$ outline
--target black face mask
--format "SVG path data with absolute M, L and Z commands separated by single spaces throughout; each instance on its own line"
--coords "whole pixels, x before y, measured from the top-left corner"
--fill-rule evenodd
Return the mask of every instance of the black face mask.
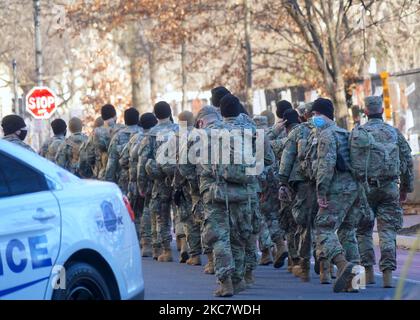
M 20 130 L 20 133 L 18 135 L 19 139 L 22 141 L 26 138 L 27 134 L 27 130 Z

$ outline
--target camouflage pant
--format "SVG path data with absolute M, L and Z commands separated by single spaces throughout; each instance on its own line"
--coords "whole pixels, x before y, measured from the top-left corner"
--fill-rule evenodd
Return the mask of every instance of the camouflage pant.
M 360 259 L 356 237 L 356 227 L 360 220 L 360 202 L 358 193 L 355 191 L 345 193 L 327 195 L 328 208 L 319 208 L 314 223 L 315 227 L 316 247 L 316 251 L 318 259 L 327 259 L 331 261 L 337 254 L 345 254 L 347 260 L 355 263 L 359 263 Z
M 299 235 L 298 252 L 299 257 L 309 260 L 311 257 L 311 253 L 313 246 L 313 223 L 318 209 L 316 195 L 316 189 L 314 184 L 310 182 L 299 182 L 296 186 L 296 192 L 295 201 L 292 210 L 292 215 L 297 225 L 297 234 Z
M 270 234 L 271 240 L 275 243 L 284 240 L 285 235 L 285 231 L 281 226 L 279 222 L 279 218 L 280 202 L 277 198 L 277 189 L 269 188 L 268 192 L 263 193 L 260 208 L 262 214 L 265 219 L 266 224 Z M 260 244 L 262 240 L 260 236 Z
M 253 230 L 251 235 L 246 239 L 245 248 L 245 270 L 255 270 L 258 264 L 257 249 L 257 238 L 261 231 L 261 225 L 264 220 L 261 214 L 259 206 L 259 202 L 256 197 L 252 202 L 250 206 L 252 216 L 251 225 Z
M 152 197 L 150 203 L 150 208 L 152 223 L 152 229 L 154 221 L 156 221 L 156 227 L 157 239 L 160 239 L 162 247 L 168 249 L 170 248 L 170 244 L 172 240 L 171 229 L 171 214 L 170 210 L 171 202 L 171 189 L 165 185 L 161 186 L 159 184 L 159 188 L 154 188 L 152 193 Z M 160 184 L 160 182 L 154 182 Z
M 247 239 L 252 235 L 252 216 L 249 210 L 249 205 L 247 202 L 235 203 L 229 203 L 229 208 L 223 203 L 217 203 L 212 201 L 212 197 L 208 191 L 203 193 L 204 218 L 203 225 L 203 239 L 205 243 L 213 249 L 216 276 L 220 281 L 224 281 L 227 277 L 231 276 L 233 281 L 237 282 L 243 279 L 245 271 L 245 247 Z
M 268 249 L 270 249 L 274 244 L 271 237 L 265 218 L 261 226 L 261 230 L 259 234 L 258 239 L 259 249 L 262 251 Z
M 193 209 L 191 196 L 187 190 L 184 190 L 184 199 L 182 199 L 180 206 L 177 208 L 178 212 L 179 219 L 183 226 L 183 231 L 186 237 L 186 239 L 189 249 L 189 255 L 193 256 L 201 254 L 201 241 L 200 222 L 194 219 L 192 209 Z
M 381 254 L 379 265 L 381 271 L 388 270 L 396 270 L 397 266 L 396 257 L 396 237 L 398 230 L 402 228 L 403 211 L 400 205 L 399 196 L 399 188 L 396 180 L 395 181 L 384 182 L 379 186 L 370 186 L 370 190 L 367 196 L 369 204 L 372 209 L 377 220 L 377 226 L 379 238 L 379 243 Z M 365 217 L 360 222 L 357 231 L 357 236 L 359 243 L 359 247 L 362 265 L 367 266 L 375 265 L 375 256 L 373 248 L 373 241 L 372 236 L 374 224 L 374 219 L 369 219 L 369 217 Z
M 281 207 L 279 217 L 280 215 L 280 224 L 282 229 L 285 230 L 287 243 L 288 251 L 289 256 L 293 259 L 299 258 L 298 250 L 299 240 L 299 236 L 297 233 L 297 225 L 293 217 L 292 212 L 293 201 L 289 203 L 281 202 Z
M 200 195 L 199 194 L 195 194 L 193 195 L 192 196 L 192 215 L 194 223 L 199 225 L 199 231 L 201 242 L 202 253 L 204 254 L 208 254 L 212 252 L 212 250 L 211 246 L 206 243 L 204 237 L 203 238 L 204 226 L 204 208 L 202 199 Z
M 185 232 L 185 228 L 184 224 L 181 220 L 180 214 L 181 214 L 180 210 L 177 206 L 173 204 L 172 206 L 173 218 L 174 233 L 175 233 L 177 239 L 182 238 L 186 236 Z

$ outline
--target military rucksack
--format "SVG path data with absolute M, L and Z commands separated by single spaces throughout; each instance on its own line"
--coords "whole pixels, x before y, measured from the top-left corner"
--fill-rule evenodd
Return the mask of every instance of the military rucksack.
M 256 167 L 255 157 L 256 145 L 256 127 L 254 122 L 248 116 L 241 114 L 236 120 L 234 125 L 228 124 L 226 127 L 229 132 L 230 141 L 229 160 L 229 164 L 219 164 L 219 172 L 225 181 L 231 183 L 244 184 L 251 183 L 255 177 L 250 173 L 252 173 L 251 169 Z M 224 153 L 228 151 L 222 149 L 221 152 Z
M 390 139 L 382 141 L 377 141 L 372 133 L 366 128 L 359 126 L 360 127 L 354 128 L 350 136 L 350 157 L 352 170 L 357 178 L 361 180 L 366 180 L 369 178 L 377 178 L 398 177 L 400 173 L 400 163 L 398 141 L 398 136 L 394 129 L 389 131 L 392 132 Z

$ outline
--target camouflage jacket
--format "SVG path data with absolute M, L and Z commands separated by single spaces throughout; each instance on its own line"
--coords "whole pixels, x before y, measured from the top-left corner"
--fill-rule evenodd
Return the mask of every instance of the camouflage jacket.
M 312 127 L 310 123 L 305 122 L 294 127 L 289 133 L 286 140 L 282 154 L 280 163 L 279 172 L 279 178 L 281 183 L 286 184 L 289 182 L 304 181 L 306 180 L 302 171 L 301 162 L 298 158 L 298 153 L 299 145 L 305 140 L 309 137 Z
M 336 130 L 345 130 L 340 128 L 331 119 L 321 128 L 317 128 L 317 138 L 318 142 L 317 149 L 316 189 L 318 197 L 324 197 L 330 194 L 337 194 L 355 192 L 358 188 L 357 183 L 350 172 L 350 171 L 341 172 L 336 169 L 337 163 L 337 155 L 339 151 L 337 145 Z
M 64 142 L 65 138 L 63 135 L 56 136 L 56 135 L 46 140 L 48 141 L 45 141 L 41 148 L 40 153 L 40 155 L 48 159 L 49 160 L 54 162 L 59 148 L 62 143 Z
M 284 123 L 279 120 L 270 128 L 269 127 L 267 135 L 270 140 L 276 140 L 284 138 L 287 136 L 286 129 Z
M 154 189 L 158 188 L 164 181 L 158 179 L 154 179 L 149 176 L 146 171 L 146 165 L 150 159 L 156 161 L 156 154 L 158 150 L 159 146 L 158 139 L 163 143 L 165 139 L 169 139 L 169 137 L 178 131 L 178 125 L 173 123 L 169 121 L 158 123 L 158 124 L 152 128 L 148 132 L 144 134 L 144 138 L 139 145 L 138 154 L 137 180 L 138 188 L 141 193 L 146 193 L 148 188 L 149 182 L 151 179 L 155 181 L 153 188 Z M 164 176 L 163 179 L 169 178 L 170 180 L 169 184 L 171 184 L 173 177 L 168 177 Z
M 14 134 L 10 134 L 3 137 L 4 140 L 18 145 L 30 151 L 35 152 L 35 150 L 31 148 L 28 144 L 25 143 L 21 140 Z
M 120 187 L 126 188 L 126 184 L 128 184 L 128 170 L 121 170 L 120 166 L 119 161 L 122 155 L 124 147 L 127 145 L 132 136 L 139 132 L 142 129 L 137 125 L 127 126 L 115 133 L 110 142 L 108 150 L 108 155 L 107 166 L 106 166 L 104 179 L 113 182 L 118 183 Z
M 374 137 L 377 142 L 390 140 L 390 136 L 397 135 L 397 142 L 399 151 L 400 169 L 400 187 L 402 191 L 410 193 L 414 191 L 414 184 L 413 161 L 411 153 L 411 149 L 408 143 L 405 138 L 397 128 L 393 127 L 386 123 L 381 119 L 373 118 L 363 125 L 361 127 L 368 130 Z
M 60 146 L 55 159 L 57 164 L 71 172 L 78 175 L 79 154 L 80 148 L 83 142 L 84 142 L 89 138 L 85 134 L 81 133 L 75 133 L 66 138 L 65 140 Z
M 105 123 L 104 125 L 95 129 L 94 132 L 93 140 L 95 152 L 95 171 L 97 174 L 97 178 L 103 180 L 105 177 L 105 172 L 108 160 L 108 150 L 111 140 L 115 133 L 122 129 L 124 126 L 117 124 L 109 124 Z

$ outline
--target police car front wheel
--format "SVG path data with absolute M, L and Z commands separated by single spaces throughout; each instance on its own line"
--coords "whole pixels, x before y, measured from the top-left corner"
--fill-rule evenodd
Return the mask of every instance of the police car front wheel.
M 65 289 L 58 289 L 54 290 L 52 300 L 111 300 L 112 296 L 110 290 L 101 274 L 95 268 L 88 264 L 77 262 L 69 265 L 66 269 L 66 280 Z

